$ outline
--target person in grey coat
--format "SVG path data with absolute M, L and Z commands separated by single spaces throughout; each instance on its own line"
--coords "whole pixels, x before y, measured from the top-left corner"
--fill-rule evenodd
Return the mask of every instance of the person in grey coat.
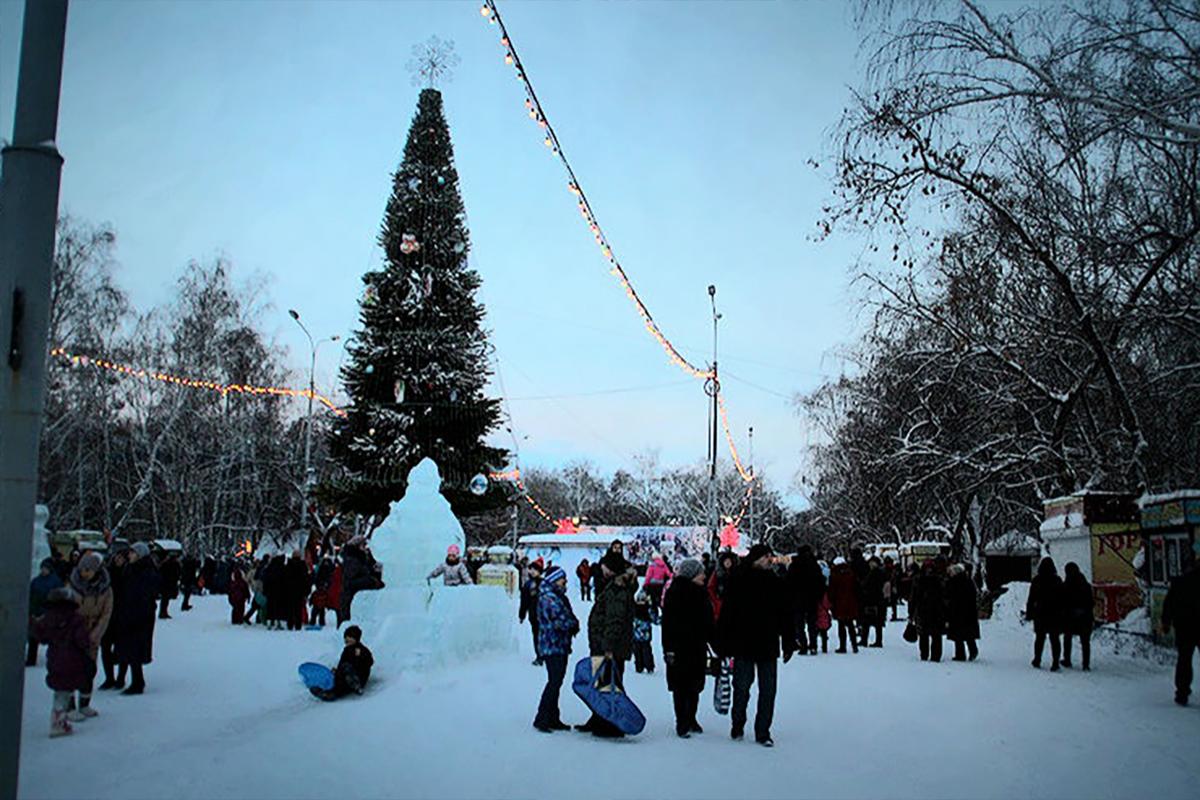
M 439 576 L 443 578 L 443 585 L 448 586 L 473 585 L 473 581 L 465 564 L 461 561 L 459 546 L 451 544 L 448 549 L 444 563 L 440 564 L 427 576 L 427 581 Z

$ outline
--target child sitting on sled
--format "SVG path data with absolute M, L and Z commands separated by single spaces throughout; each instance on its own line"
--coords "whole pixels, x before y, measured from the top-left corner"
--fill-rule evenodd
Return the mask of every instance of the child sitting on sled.
M 332 701 L 351 693 L 362 695 L 367 683 L 373 663 L 373 657 L 370 650 L 361 643 L 362 633 L 358 626 L 350 625 L 344 632 L 345 647 L 337 666 L 334 670 L 334 684 L 332 689 L 322 689 L 315 686 L 309 689 L 314 696 L 326 701 Z

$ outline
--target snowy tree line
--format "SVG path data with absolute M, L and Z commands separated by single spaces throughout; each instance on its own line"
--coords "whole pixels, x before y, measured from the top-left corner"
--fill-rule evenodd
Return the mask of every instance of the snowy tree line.
M 856 276 L 865 298 L 865 334 L 846 350 L 849 373 L 800 399 L 801 410 L 824 436 L 813 453 L 810 520 L 824 535 L 838 539 L 911 539 L 934 527 L 965 552 L 1012 528 L 1036 529 L 1044 499 L 1082 489 L 1157 490 L 1200 484 L 1200 273 L 1196 256 L 1200 223 L 1200 14 L 1194 4 L 1159 0 L 989 9 L 963 0 L 915 6 L 864 3 L 861 22 L 874 30 L 866 79 L 838 129 L 833 201 L 819 231 L 865 231 L 871 243 Z
M 113 278 L 116 235 L 110 228 L 65 217 L 59 222 L 51 301 L 50 346 L 88 359 L 79 365 L 62 356 L 51 359 L 42 438 L 39 497 L 49 506 L 51 528 L 107 530 L 129 538 L 175 538 L 196 549 L 225 549 L 294 527 L 299 507 L 304 422 L 291 400 L 220 393 L 123 375 L 90 364 L 96 358 L 170 374 L 219 382 L 285 386 L 293 379 L 284 365 L 284 353 L 265 339 L 257 324 L 265 305 L 260 284 L 234 282 L 228 262 L 190 263 L 178 279 L 170 302 L 140 313 Z M 317 463 L 324 461 L 319 444 Z

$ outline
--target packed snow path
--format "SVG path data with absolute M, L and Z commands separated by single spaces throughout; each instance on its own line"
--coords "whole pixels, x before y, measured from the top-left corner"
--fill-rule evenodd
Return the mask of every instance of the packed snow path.
M 796 658 L 781 667 L 773 750 L 729 739 L 728 719 L 712 712 L 710 683 L 702 699 L 700 719 L 707 732 L 688 740 L 676 739 L 663 673 L 627 676 L 627 687 L 650 721 L 642 736 L 608 742 L 580 733 L 540 734 L 531 727 L 545 672 L 530 665 L 530 654 L 468 665 L 433 676 L 377 674 L 367 695 L 326 705 L 308 695 L 295 677 L 297 664 L 329 649 L 330 634 L 230 627 L 224 597 L 201 597 L 194 610 L 158 623 L 146 694 L 136 698 L 97 693 L 98 718 L 77 724 L 75 735 L 55 741 L 46 737 L 50 703 L 43 664 L 27 670 L 21 785 L 21 798 L 417 798 L 614 797 L 697 798 L 775 797 L 1192 798 L 1200 775 L 1200 708 L 1173 705 L 1170 669 L 1108 655 L 1097 647 L 1091 674 L 1070 670 L 1055 674 L 1030 668 L 1031 632 L 1009 620 L 984 621 L 979 662 L 924 664 L 901 638 L 901 623 L 888 626 L 884 647 L 851 654 Z M 565 686 L 561 702 L 565 721 L 583 722 L 585 709 Z

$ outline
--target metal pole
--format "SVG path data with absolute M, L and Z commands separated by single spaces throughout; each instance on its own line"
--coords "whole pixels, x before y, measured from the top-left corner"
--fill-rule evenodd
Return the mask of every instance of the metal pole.
M 0 644 L 0 800 L 17 798 L 28 610 L 28 588 L 41 421 L 44 403 L 50 288 L 62 158 L 55 147 L 68 0 L 28 0 L 25 5 L 12 143 L 3 149 L 0 170 L 0 490 Z
M 754 430 L 752 426 L 749 429 L 749 456 L 750 466 L 749 470 L 751 478 L 750 494 L 749 501 L 749 538 L 751 542 L 756 542 L 754 535 L 755 528 L 754 524 L 755 520 L 755 515 L 754 456 L 753 442 Z
M 720 317 L 715 304 L 716 286 L 711 284 L 708 288 L 712 310 L 713 324 L 713 357 L 710 382 L 706 388 L 711 397 L 709 443 L 710 462 L 707 505 L 707 513 L 714 556 L 719 549 L 720 527 L 718 515 L 716 486 L 718 450 L 719 403 L 718 398 L 719 391 L 718 358 L 718 323 Z

